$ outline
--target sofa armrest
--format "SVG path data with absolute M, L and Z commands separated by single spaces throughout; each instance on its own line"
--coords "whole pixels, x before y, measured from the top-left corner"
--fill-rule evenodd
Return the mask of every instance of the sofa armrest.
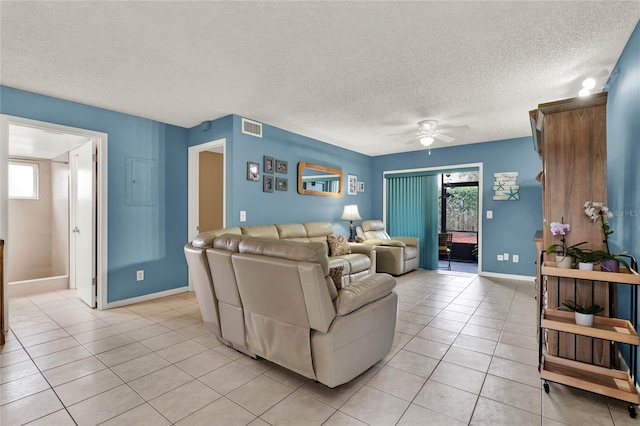
M 380 243 L 381 246 L 398 247 L 405 247 L 406 245 L 404 242 L 396 239 L 392 239 L 388 240 L 382 240 L 381 245 Z
M 374 249 L 373 245 L 369 244 L 361 243 L 349 243 L 350 248 L 352 253 L 357 253 L 364 254 L 370 257 L 373 255 L 373 251 Z
M 419 243 L 419 239 L 415 237 L 395 237 L 392 239 L 403 242 L 405 245 L 409 246 L 418 247 Z
M 336 310 L 337 316 L 345 315 L 383 297 L 389 294 L 396 285 L 396 281 L 391 275 L 382 273 L 376 273 L 365 277 L 338 291 L 338 296 L 335 301 Z

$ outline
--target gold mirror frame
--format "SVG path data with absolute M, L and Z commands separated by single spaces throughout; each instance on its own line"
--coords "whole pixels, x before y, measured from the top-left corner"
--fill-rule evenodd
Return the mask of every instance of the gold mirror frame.
M 343 172 L 340 170 L 305 162 L 298 162 L 298 193 L 305 195 L 310 195 L 334 197 L 342 197 L 343 193 Z M 339 180 L 339 192 L 329 192 L 306 189 L 303 186 L 303 172 L 305 169 L 309 169 L 334 175 L 337 175 Z

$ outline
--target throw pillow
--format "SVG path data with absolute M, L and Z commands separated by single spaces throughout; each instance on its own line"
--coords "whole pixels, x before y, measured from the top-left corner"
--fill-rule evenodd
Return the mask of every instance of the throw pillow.
M 344 267 L 342 266 L 336 266 L 338 267 L 333 267 L 329 269 L 329 275 L 333 282 L 337 290 L 340 290 L 342 287 L 342 279 Z
M 330 256 L 336 256 L 343 255 L 351 253 L 351 249 L 348 240 L 344 236 L 328 235 L 327 239 L 330 251 Z

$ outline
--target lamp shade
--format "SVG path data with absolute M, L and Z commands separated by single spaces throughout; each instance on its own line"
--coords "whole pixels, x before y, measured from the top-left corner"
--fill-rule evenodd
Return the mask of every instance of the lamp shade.
M 357 220 L 361 220 L 357 205 L 345 205 L 344 208 L 341 218 L 341 220 L 346 220 L 350 221 Z

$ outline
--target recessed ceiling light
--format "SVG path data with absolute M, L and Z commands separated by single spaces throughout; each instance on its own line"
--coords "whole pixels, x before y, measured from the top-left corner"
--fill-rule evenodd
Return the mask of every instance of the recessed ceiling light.
M 582 88 L 579 92 L 579 96 L 582 97 L 589 96 L 591 94 L 590 90 L 586 89 L 587 88 Z
M 582 83 L 583 88 L 586 89 L 590 90 L 594 88 L 595 88 L 596 82 L 594 78 L 586 78 Z

